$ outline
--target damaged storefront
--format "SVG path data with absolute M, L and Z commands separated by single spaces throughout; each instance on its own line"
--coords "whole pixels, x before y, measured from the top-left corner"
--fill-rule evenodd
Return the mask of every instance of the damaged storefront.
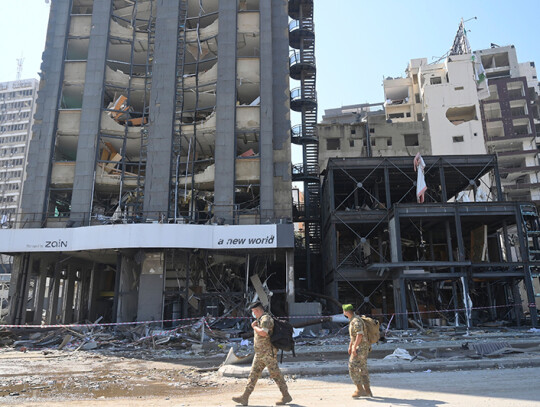
M 203 315 L 214 316 L 244 316 L 246 304 L 257 298 L 266 300 L 272 295 L 273 311 L 285 314 L 295 297 L 285 287 L 294 288 L 294 284 L 287 284 L 288 272 L 293 266 L 293 239 L 292 224 L 247 226 L 141 224 L 137 225 L 111 225 L 86 228 L 47 230 L 16 229 L 0 231 L 10 246 L 3 249 L 15 255 L 16 271 L 12 276 L 10 321 L 15 324 L 65 324 L 81 321 L 117 322 L 177 320 Z M 119 240 L 124 243 L 118 248 Z

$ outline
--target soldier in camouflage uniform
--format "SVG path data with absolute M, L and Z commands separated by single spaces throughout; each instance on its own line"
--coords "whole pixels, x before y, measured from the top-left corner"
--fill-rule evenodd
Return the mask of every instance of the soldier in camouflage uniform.
M 357 390 L 353 393 L 352 397 L 373 396 L 370 387 L 369 375 L 367 367 L 367 360 L 368 354 L 371 350 L 371 346 L 364 332 L 364 324 L 361 318 L 355 314 L 353 305 L 346 303 L 343 307 L 343 313 L 349 320 L 349 326 L 350 342 L 348 352 L 350 356 L 349 363 L 349 372 L 353 383 L 357 386 Z
M 250 306 L 253 316 L 257 319 L 251 324 L 254 331 L 254 346 L 255 354 L 248 380 L 248 383 L 242 396 L 233 397 L 232 400 L 244 406 L 248 406 L 248 400 L 264 368 L 267 367 L 271 377 L 277 384 L 282 394 L 282 398 L 275 405 L 284 405 L 293 400 L 288 391 L 287 385 L 278 366 L 277 357 L 278 350 L 271 344 L 270 337 L 273 331 L 274 322 L 271 316 L 265 312 L 261 303 L 257 302 Z

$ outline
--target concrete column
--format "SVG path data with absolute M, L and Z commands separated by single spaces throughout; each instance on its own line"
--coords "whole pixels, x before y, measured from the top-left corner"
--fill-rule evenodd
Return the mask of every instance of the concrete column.
M 29 145 L 27 164 L 27 176 L 23 187 L 21 209 L 23 213 L 23 226 L 28 228 L 41 227 L 47 209 L 48 199 L 47 195 L 52 156 L 54 151 L 57 111 L 62 84 L 64 56 L 70 19 L 71 0 L 55 0 L 51 5 L 47 35 L 41 70 L 41 80 L 39 88 L 32 139 Z
M 26 323 L 26 313 L 28 301 L 28 296 L 33 265 L 32 263 L 33 259 L 33 255 L 29 254 L 25 254 L 23 261 L 23 272 L 21 276 L 20 289 L 20 295 L 18 305 L 19 306 L 18 313 L 18 319 L 19 323 L 24 324 Z
M 22 261 L 24 254 L 15 255 L 13 259 L 12 272 L 10 278 L 10 284 L 9 288 L 8 297 L 10 305 L 9 311 L 8 320 L 12 324 L 17 324 L 18 315 L 16 311 L 20 296 L 20 284 L 22 273 Z
M 137 310 L 137 321 L 144 321 L 161 320 L 163 311 L 164 272 L 164 268 L 163 253 L 159 252 L 147 253 L 142 265 L 139 287 Z
M 294 249 L 289 249 L 285 251 L 286 261 L 286 288 L 287 302 L 289 315 L 291 315 L 294 306 L 295 300 L 295 284 L 294 261 Z
M 80 278 L 77 291 L 78 291 L 77 300 L 75 304 L 74 315 L 74 321 L 80 321 L 86 319 L 86 305 L 88 300 L 89 284 L 89 271 L 85 268 L 81 268 L 80 273 Z
M 21 324 L 25 322 L 26 307 L 28 296 L 28 291 L 30 276 L 30 253 L 25 253 L 19 256 L 15 256 L 13 264 L 13 272 L 12 272 L 8 297 L 10 302 L 10 307 L 8 319 L 12 324 Z
M 108 37 L 112 0 L 105 0 L 94 2 L 84 88 L 77 151 L 70 218 L 77 225 L 89 225 L 92 205 L 94 177 L 101 118 L 101 110 L 103 106 L 104 81 L 108 44 Z
M 134 321 L 137 315 L 138 290 L 140 274 L 140 265 L 137 265 L 133 259 L 123 256 L 120 272 L 120 284 L 118 296 L 118 307 L 116 319 L 117 322 L 129 322 Z
M 292 183 L 290 121 L 289 66 L 284 61 L 288 61 L 289 53 L 288 18 L 288 0 L 271 0 L 272 21 L 272 62 L 273 68 L 272 77 L 263 77 L 261 72 L 261 87 L 265 86 L 265 81 L 270 81 L 272 85 L 273 99 L 273 159 L 274 217 L 280 219 L 290 219 L 292 215 L 292 202 L 291 193 Z M 263 38 L 263 27 L 261 27 L 261 42 Z M 267 2 L 261 1 L 261 4 Z
M 57 322 L 56 319 L 58 309 L 59 293 L 59 289 L 61 273 L 61 269 L 58 259 L 55 265 L 54 273 L 49 290 L 49 299 L 48 310 L 46 320 L 46 324 L 54 324 Z
M 96 304 L 99 288 L 100 287 L 99 280 L 99 268 L 98 264 L 94 262 L 90 271 L 89 281 L 88 294 L 87 311 L 88 319 L 93 320 L 96 318 Z
M 63 317 L 62 319 L 63 323 L 68 324 L 73 321 L 73 309 L 74 291 L 76 275 L 76 270 L 74 265 L 68 265 L 67 273 L 67 277 L 64 282 L 63 309 L 62 308 Z
M 176 89 L 176 66 L 179 20 L 179 1 L 157 0 L 157 9 L 154 54 L 154 58 L 152 70 L 152 87 L 150 95 L 149 133 L 148 135 L 147 160 L 144 191 L 144 215 L 149 218 L 158 220 L 162 216 L 168 217 L 169 203 L 172 144 L 174 128 Z
M 215 150 L 214 213 L 217 218 L 223 218 L 226 223 L 233 224 L 236 146 L 236 102 L 237 98 L 236 89 L 237 21 L 237 1 L 219 1 L 218 62 L 218 76 L 216 92 L 216 133 Z
M 35 281 L 37 281 L 37 286 L 35 292 L 36 299 L 35 306 L 34 321 L 33 319 L 34 324 L 41 324 L 42 319 L 42 315 L 44 300 L 46 286 L 48 265 L 45 261 L 41 260 L 39 267 L 39 278 Z
M 273 209 L 274 205 L 273 174 L 273 141 L 274 131 L 273 88 L 272 83 L 274 78 L 273 71 L 272 26 L 272 2 L 263 2 L 260 3 L 260 95 L 261 99 L 260 106 L 260 197 L 261 223 L 265 220 L 274 218 L 274 213 Z

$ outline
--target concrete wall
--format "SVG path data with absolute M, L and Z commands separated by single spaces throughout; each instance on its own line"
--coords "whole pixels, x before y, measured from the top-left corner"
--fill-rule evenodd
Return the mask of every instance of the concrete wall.
M 164 281 L 164 262 L 163 253 L 157 252 L 148 252 L 143 260 L 139 286 L 138 296 L 137 321 L 144 321 L 161 320 L 162 316 Z
M 274 167 L 274 215 L 276 219 L 292 219 L 292 201 L 291 197 L 292 181 L 291 170 L 290 117 L 289 76 L 288 58 L 289 51 L 288 22 L 288 0 L 272 0 L 272 38 L 273 60 L 274 67 L 272 80 L 274 107 L 274 121 L 273 125 L 274 135 L 273 139 L 274 155 L 273 159 Z
M 519 76 L 519 65 L 516 51 L 513 45 L 502 47 L 497 47 L 475 51 L 475 55 L 480 57 L 489 79 L 490 75 L 497 76 L 508 75 L 514 77 Z
M 418 152 L 424 155 L 431 155 L 431 145 L 427 122 L 409 122 L 387 123 L 384 114 L 369 117 L 369 126 L 372 156 L 414 156 Z M 323 124 L 318 124 L 319 146 L 319 164 L 321 169 L 326 168 L 328 159 L 335 157 L 358 157 L 367 156 L 366 137 L 366 123 L 336 124 Z M 407 146 L 405 135 L 412 135 L 417 134 L 419 146 Z M 339 150 L 328 149 L 329 145 L 328 139 L 339 139 Z M 329 143 L 335 145 L 335 140 Z
M 273 219 L 274 215 L 274 196 L 273 153 L 274 119 L 274 97 L 272 84 L 274 77 L 273 51 L 272 32 L 272 6 L 271 2 L 260 2 L 260 9 L 260 80 L 261 85 L 260 90 L 261 103 L 260 116 L 260 153 L 261 157 L 260 168 L 260 197 L 261 219 Z
M 223 218 L 226 223 L 232 223 L 234 203 L 234 192 L 236 144 L 236 64 L 237 42 L 237 3 L 232 1 L 226 2 L 222 0 L 219 4 L 219 13 L 220 27 L 218 37 L 218 74 L 216 108 L 217 112 L 216 125 L 215 160 L 216 170 L 214 204 L 214 212 L 216 217 Z
M 154 58 L 152 76 L 152 87 L 150 97 L 150 107 L 149 128 L 144 196 L 144 210 L 147 217 L 158 219 L 160 215 L 168 216 L 169 202 L 173 126 L 175 113 L 176 75 L 176 61 L 179 11 L 178 2 L 163 0 L 158 0 L 157 6 Z
M 432 66 L 423 67 L 420 71 L 423 97 L 424 112 L 428 115 L 432 154 L 436 155 L 451 154 L 485 154 L 486 150 L 484 141 L 478 95 L 476 88 L 475 74 L 470 55 L 453 56 L 442 67 Z M 451 108 L 471 108 L 475 110 L 474 118 L 459 124 L 453 124 L 447 117 Z M 431 84 L 431 78 L 440 77 L 442 84 Z

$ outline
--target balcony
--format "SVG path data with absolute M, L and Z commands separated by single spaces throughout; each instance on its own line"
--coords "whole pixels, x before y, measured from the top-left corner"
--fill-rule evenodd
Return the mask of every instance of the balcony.
M 525 97 L 525 93 L 524 89 L 523 82 L 519 81 L 520 82 L 508 82 L 507 84 L 508 98 L 511 99 L 520 99 Z
M 485 104 L 483 105 L 484 115 L 485 120 L 497 120 L 502 118 L 501 110 L 500 108 L 500 104 L 498 103 L 491 103 L 489 104 Z
M 511 101 L 510 102 L 510 115 L 513 117 L 527 117 L 529 114 L 526 100 L 513 100 Z
M 515 136 L 528 137 L 533 137 L 533 135 L 531 131 L 530 124 L 528 119 L 515 119 L 512 121 L 513 129 L 513 133 Z

